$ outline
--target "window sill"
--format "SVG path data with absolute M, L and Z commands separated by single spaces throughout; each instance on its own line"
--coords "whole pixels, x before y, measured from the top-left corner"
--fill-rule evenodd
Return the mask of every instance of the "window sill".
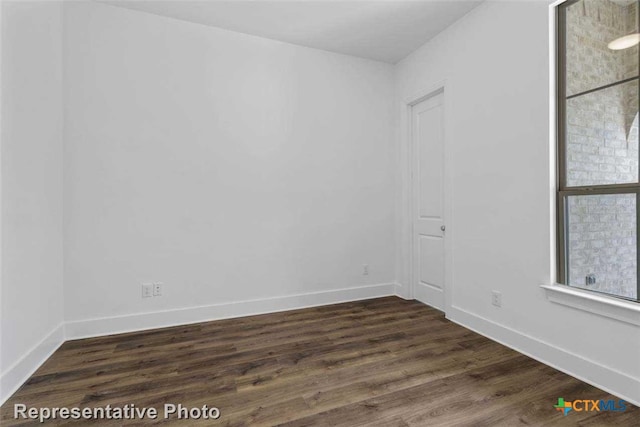
M 640 326 L 640 303 L 630 302 L 585 291 L 558 284 L 552 285 L 542 285 L 541 287 L 546 290 L 547 298 L 552 302 L 589 312 L 630 324 Z

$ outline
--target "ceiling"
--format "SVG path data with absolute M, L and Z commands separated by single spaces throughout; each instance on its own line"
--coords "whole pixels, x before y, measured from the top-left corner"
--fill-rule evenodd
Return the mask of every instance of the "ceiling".
M 478 5 L 482 1 L 436 0 L 390 0 L 386 1 L 374 0 L 277 1 L 271 0 L 211 0 L 207 1 L 181 0 L 160 1 L 156 0 L 105 0 L 104 3 L 239 32 L 325 50 L 391 63 L 395 63 L 409 54 Z

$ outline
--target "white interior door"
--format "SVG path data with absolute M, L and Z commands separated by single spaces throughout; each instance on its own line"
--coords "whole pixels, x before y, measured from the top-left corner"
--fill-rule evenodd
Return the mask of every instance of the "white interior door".
M 445 260 L 444 183 L 444 94 L 441 92 L 412 106 L 411 120 L 413 152 L 412 171 L 413 202 L 412 215 L 412 276 L 414 295 L 416 299 L 440 310 L 444 310 Z

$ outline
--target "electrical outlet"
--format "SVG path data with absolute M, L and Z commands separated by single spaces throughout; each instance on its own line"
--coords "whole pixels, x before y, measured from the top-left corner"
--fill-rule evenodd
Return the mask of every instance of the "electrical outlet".
M 162 291 L 163 283 L 161 282 L 157 282 L 153 283 L 153 296 L 160 296 L 162 295 Z
M 501 293 L 498 291 L 492 291 L 492 305 L 493 305 L 497 307 L 501 307 Z
M 154 293 L 154 287 L 153 283 L 143 283 L 142 286 L 142 297 L 144 298 L 153 297 Z
M 362 274 L 366 276 L 367 275 L 369 275 L 369 265 L 367 264 L 363 264 L 363 269 Z

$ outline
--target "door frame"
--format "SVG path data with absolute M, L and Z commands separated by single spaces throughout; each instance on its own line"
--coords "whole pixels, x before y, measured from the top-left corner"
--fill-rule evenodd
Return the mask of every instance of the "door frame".
M 400 292 L 405 299 L 415 299 L 414 250 L 414 237 L 413 210 L 415 206 L 414 193 L 415 178 L 414 178 L 413 155 L 415 151 L 412 126 L 413 122 L 412 111 L 414 106 L 432 97 L 442 94 L 443 98 L 443 118 L 444 163 L 444 193 L 443 218 L 446 228 L 444 242 L 444 279 L 443 290 L 445 315 L 452 305 L 453 287 L 453 254 L 452 239 L 455 230 L 453 226 L 452 203 L 453 197 L 451 137 L 452 133 L 451 118 L 451 84 L 445 80 L 437 83 L 426 89 L 407 97 L 402 101 L 401 112 L 401 139 L 402 143 L 400 148 L 401 178 L 402 185 L 401 192 L 402 219 L 401 234 L 399 245 L 401 249 L 400 260 Z M 403 281 L 407 286 L 401 285 Z

